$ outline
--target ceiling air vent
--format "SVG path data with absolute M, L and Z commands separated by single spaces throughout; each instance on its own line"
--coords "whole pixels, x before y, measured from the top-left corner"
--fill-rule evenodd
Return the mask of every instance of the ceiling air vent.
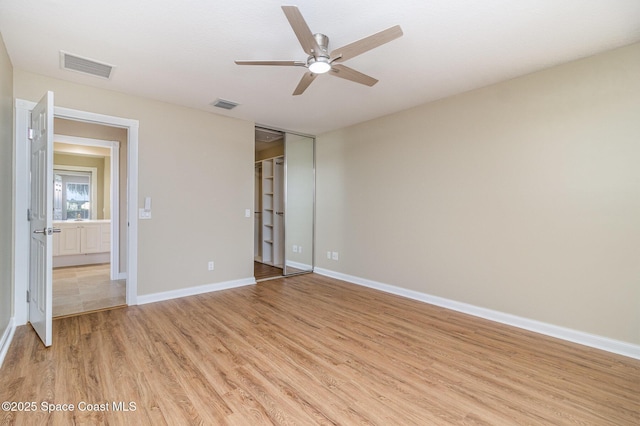
M 74 55 L 62 51 L 60 52 L 61 62 L 61 67 L 64 69 L 83 73 L 102 78 L 109 79 L 111 76 L 114 66 L 92 60 Z
M 240 104 L 219 98 L 210 104 L 212 105 L 212 106 L 225 109 L 230 110 L 234 108 Z

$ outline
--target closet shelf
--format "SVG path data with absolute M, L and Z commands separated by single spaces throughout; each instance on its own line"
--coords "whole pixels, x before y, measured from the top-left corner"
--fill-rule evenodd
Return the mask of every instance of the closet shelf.
M 283 183 L 283 157 L 276 157 L 260 161 L 260 172 L 257 176 L 260 180 L 257 185 L 259 189 L 259 200 L 257 200 L 256 205 L 261 206 L 260 225 L 258 238 L 259 242 L 259 248 L 255 251 L 263 263 L 271 265 L 281 264 L 283 262 L 284 250 L 284 236 L 281 222 L 275 219 L 275 212 L 282 210 L 283 201 L 282 199 L 284 190 Z

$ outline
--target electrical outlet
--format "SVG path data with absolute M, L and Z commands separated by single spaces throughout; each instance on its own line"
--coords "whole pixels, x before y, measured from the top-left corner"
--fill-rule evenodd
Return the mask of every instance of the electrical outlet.
M 332 252 L 331 255 L 332 260 L 338 261 L 339 259 L 339 253 L 337 252 Z
M 214 269 L 214 261 L 209 261 L 208 264 L 208 269 L 209 271 L 213 271 Z

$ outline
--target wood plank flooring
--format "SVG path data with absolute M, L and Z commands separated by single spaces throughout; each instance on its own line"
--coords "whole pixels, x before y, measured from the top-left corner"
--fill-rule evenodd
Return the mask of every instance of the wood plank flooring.
M 37 402 L 37 412 L 0 412 L 0 424 L 261 425 L 265 424 L 408 425 L 473 424 L 498 425 L 549 424 L 640 425 L 640 361 L 536 334 L 317 275 L 313 274 L 272 280 L 245 287 L 151 304 L 54 320 L 54 346 L 45 350 L 29 326 L 19 327 L 0 373 L 0 401 Z M 45 413 L 41 408 L 41 402 L 75 404 L 74 411 Z M 82 403 L 104 404 L 110 411 L 80 411 Z M 113 410 L 119 407 L 134 403 L 135 411 Z
M 97 264 L 58 268 L 53 269 L 53 317 L 71 315 L 125 305 L 126 301 L 126 280 L 110 280 L 110 264 Z
M 281 277 L 283 273 L 283 269 L 272 266 L 256 261 L 254 264 L 254 276 L 257 281 L 274 278 L 275 277 Z

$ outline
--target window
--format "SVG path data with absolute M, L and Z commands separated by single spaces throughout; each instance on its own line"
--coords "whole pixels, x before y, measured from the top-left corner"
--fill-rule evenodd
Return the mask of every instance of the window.
M 54 177 L 54 220 L 92 219 L 92 203 L 91 184 L 92 174 L 89 172 L 83 172 L 56 170 Z
M 89 183 L 69 182 L 66 185 L 66 219 L 90 219 L 90 188 Z

